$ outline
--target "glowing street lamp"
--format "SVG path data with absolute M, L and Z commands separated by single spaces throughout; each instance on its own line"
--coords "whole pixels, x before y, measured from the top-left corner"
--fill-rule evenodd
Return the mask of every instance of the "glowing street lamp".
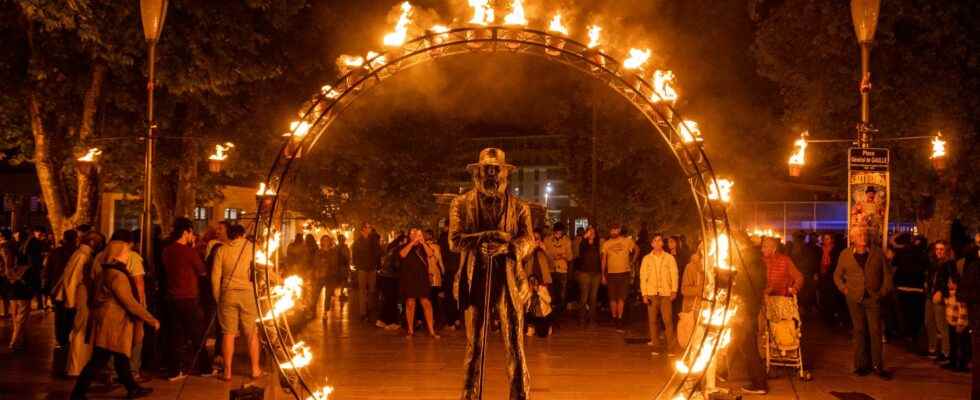
M 794 143 L 797 151 L 790 157 L 788 162 L 789 166 L 789 174 L 793 177 L 800 177 L 802 168 L 805 164 L 805 152 L 808 145 L 807 138 L 809 135 L 808 131 L 804 131 Z
M 871 133 L 869 111 L 869 97 L 871 89 L 871 79 L 869 69 L 870 47 L 873 41 L 880 12 L 880 0 L 851 0 L 851 13 L 856 36 L 861 50 L 861 81 L 860 85 L 861 105 L 861 122 L 858 128 L 858 142 L 861 148 L 870 147 L 870 137 Z
M 153 189 L 152 172 L 156 125 L 154 117 L 154 95 L 155 75 L 156 45 L 161 35 L 167 11 L 168 0 L 140 0 L 140 13 L 144 36 L 148 46 L 148 76 L 147 89 L 148 93 L 147 108 L 147 134 L 145 144 L 143 210 L 142 232 L 147 233 L 153 231 L 152 211 L 152 195 Z M 144 233 L 141 237 L 141 249 L 148 269 L 153 270 L 153 244 L 152 235 Z
M 932 152 L 930 159 L 934 168 L 938 171 L 943 171 L 946 167 L 947 152 L 946 151 L 946 142 L 942 137 L 942 133 L 937 131 L 937 135 L 931 140 L 932 148 Z

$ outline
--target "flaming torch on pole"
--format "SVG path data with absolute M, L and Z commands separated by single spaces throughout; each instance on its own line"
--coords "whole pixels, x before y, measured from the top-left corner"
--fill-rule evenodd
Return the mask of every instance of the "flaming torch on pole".
M 215 152 L 208 157 L 208 168 L 211 173 L 221 173 L 223 162 L 227 159 L 229 150 L 235 147 L 233 143 L 229 142 L 222 144 L 215 144 Z
M 937 132 L 936 136 L 932 138 L 931 142 L 932 146 L 932 152 L 930 159 L 934 168 L 938 171 L 943 171 L 946 167 L 946 141 L 944 140 L 941 132 Z
M 794 143 L 796 149 L 796 153 L 792 154 L 788 161 L 790 177 L 800 177 L 802 168 L 805 164 L 805 152 L 808 145 L 807 138 L 809 135 L 809 131 L 804 131 Z
M 86 153 L 80 157 L 76 159 L 77 163 L 77 167 L 82 174 L 88 174 L 92 169 L 95 165 L 97 157 L 101 155 L 102 151 L 100 149 L 92 147 L 88 149 Z

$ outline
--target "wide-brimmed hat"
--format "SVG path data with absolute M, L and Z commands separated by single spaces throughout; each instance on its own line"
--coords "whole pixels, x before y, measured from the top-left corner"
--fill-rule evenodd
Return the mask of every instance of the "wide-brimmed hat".
M 516 167 L 506 162 L 506 156 L 503 150 L 496 148 L 484 148 L 479 154 L 479 158 L 477 163 L 469 164 L 466 170 L 472 172 L 481 166 L 486 165 L 496 165 L 511 171 L 517 168 Z

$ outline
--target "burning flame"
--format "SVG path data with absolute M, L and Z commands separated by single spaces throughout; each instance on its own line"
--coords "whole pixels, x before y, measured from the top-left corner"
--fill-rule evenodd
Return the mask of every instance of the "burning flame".
M 311 127 L 311 124 L 305 121 L 292 121 L 290 125 L 291 136 L 296 140 L 300 140 L 307 135 Z
M 265 246 L 256 250 L 255 257 L 255 263 L 259 265 L 263 265 L 267 266 L 272 265 L 272 261 L 268 255 L 274 254 L 279 246 L 281 236 L 279 232 L 276 232 L 267 240 Z
M 678 95 L 674 87 L 674 79 L 675 77 L 672 71 L 666 71 L 658 70 L 654 73 L 653 82 L 653 96 L 650 98 L 655 101 L 668 101 L 673 102 L 677 100 Z
M 442 25 L 436 24 L 438 25 L 434 25 L 429 29 L 434 33 L 439 34 L 443 34 L 449 32 L 450 28 L 444 25 Z
M 808 131 L 804 131 L 800 136 L 801 137 L 794 142 L 794 146 L 796 147 L 796 151 L 789 159 L 788 163 L 791 165 L 799 165 L 801 166 L 805 164 L 805 151 L 808 145 L 808 143 L 806 139 L 809 135 Z
M 600 36 L 602 28 L 597 25 L 593 25 L 588 28 L 588 35 L 589 39 L 588 48 L 592 49 L 598 47 L 600 44 Z
M 505 25 L 527 25 L 528 22 L 525 15 L 524 6 L 522 0 L 513 0 L 511 6 L 512 10 L 511 13 L 505 16 L 504 21 Z
M 364 58 L 359 56 L 342 55 L 338 57 L 337 63 L 341 66 L 348 68 L 355 68 L 363 66 L 364 62 Z
M 930 158 L 932 159 L 944 157 L 946 156 L 946 141 L 942 137 L 941 132 L 937 132 L 937 136 L 934 137 L 931 142 L 932 144 L 932 154 Z
M 97 148 L 90 148 L 85 154 L 77 159 L 77 161 L 82 162 L 94 162 L 96 157 L 98 157 L 103 152 Z
M 339 97 L 341 95 L 330 85 L 326 85 L 321 88 L 321 93 L 326 97 L 331 99 L 335 99 Z
M 395 26 L 394 31 L 384 36 L 383 40 L 384 46 L 395 47 L 401 46 L 405 42 L 407 35 L 408 25 L 410 22 L 410 17 L 412 13 L 412 6 L 407 0 L 401 4 L 401 14 Z
M 257 322 L 267 321 L 271 320 L 293 308 L 302 295 L 302 288 L 303 280 L 296 275 L 292 275 L 284 280 L 283 284 L 272 287 L 268 296 L 269 301 L 274 301 L 272 309 L 268 310 L 261 318 L 257 319 Z
M 652 53 L 650 49 L 646 49 L 642 50 L 634 48 L 629 49 L 629 58 L 626 59 L 623 64 L 626 69 L 638 69 L 642 67 L 649 59 Z
M 549 27 L 549 31 L 560 33 L 564 35 L 568 35 L 568 29 L 563 25 L 562 18 L 560 12 L 555 14 L 555 15 L 550 22 Z
M 294 344 L 291 350 L 293 354 L 292 358 L 288 361 L 280 364 L 280 368 L 285 369 L 297 369 L 305 367 L 311 363 L 313 356 L 312 352 L 309 347 L 302 341 L 301 341 Z
M 721 233 L 716 238 L 716 239 L 708 249 L 709 257 L 714 257 L 718 269 L 725 270 L 734 270 L 733 266 L 730 262 L 730 241 L 727 233 Z
M 368 63 L 370 68 L 377 68 L 387 63 L 386 57 L 380 54 L 373 51 L 368 51 L 365 57 Z
M 494 10 L 489 3 L 489 0 L 469 0 L 469 4 L 473 9 L 474 14 L 469 23 L 485 26 L 493 23 L 495 19 Z
M 329 396 L 335 389 L 331 386 L 327 385 L 313 392 L 310 396 L 305 399 L 307 400 L 328 400 Z
M 228 142 L 224 144 L 215 144 L 215 152 L 209 156 L 209 160 L 224 161 L 229 156 L 226 152 L 235 147 L 233 143 Z
M 680 125 L 678 132 L 681 137 L 682 142 L 686 144 L 691 143 L 698 141 L 698 142 L 702 141 L 701 134 L 697 121 L 687 120 L 683 120 Z
M 780 234 L 771 228 L 759 229 L 761 228 L 755 228 L 747 232 L 750 236 L 761 237 L 771 237 L 779 239 L 781 236 Z
M 719 200 L 724 203 L 730 202 L 731 198 L 731 190 L 734 184 L 730 179 L 719 178 L 709 183 L 708 200 Z
M 258 196 L 272 196 L 276 194 L 276 193 L 271 187 L 267 187 L 265 183 L 266 182 L 261 182 L 259 186 L 259 188 L 256 194 Z
M 709 326 L 718 327 L 727 326 L 736 314 L 737 310 L 736 305 L 728 308 L 716 308 L 712 311 L 710 307 L 703 308 L 701 314 L 702 321 Z

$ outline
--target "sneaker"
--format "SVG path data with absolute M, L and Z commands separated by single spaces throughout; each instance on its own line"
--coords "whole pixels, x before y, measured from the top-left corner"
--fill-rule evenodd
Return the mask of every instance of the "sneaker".
M 752 385 L 746 385 L 741 388 L 741 392 L 744 394 L 763 395 L 768 394 L 768 389 L 763 387 L 759 387 Z
M 387 328 L 387 324 L 380 320 L 377 320 L 374 325 L 380 328 Z
M 400 325 L 396 324 L 393 323 L 393 324 L 386 325 L 384 328 L 385 330 L 392 331 L 398 330 L 402 327 Z
M 167 380 L 172 382 L 181 380 L 187 377 L 183 372 L 173 375 L 168 375 Z

